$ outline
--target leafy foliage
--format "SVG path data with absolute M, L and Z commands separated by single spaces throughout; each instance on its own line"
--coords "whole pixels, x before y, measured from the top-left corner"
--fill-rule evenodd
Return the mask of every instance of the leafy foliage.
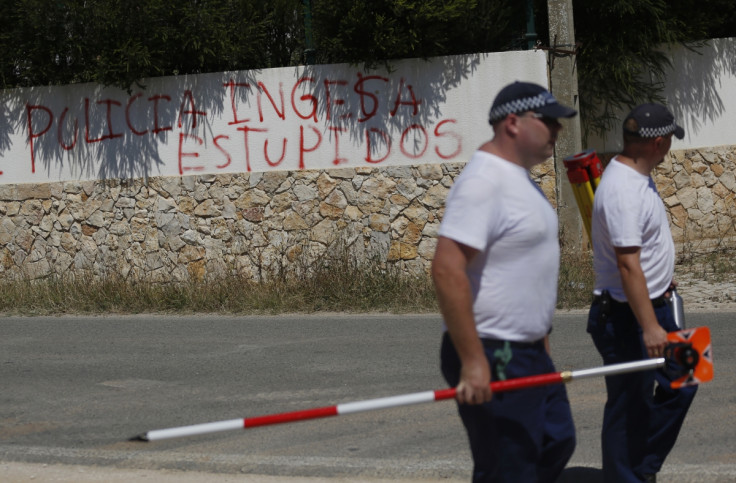
M 691 0 L 574 0 L 574 12 L 576 40 L 582 43 L 577 59 L 578 63 L 581 116 L 587 132 L 605 133 L 617 122 L 616 111 L 647 101 L 662 101 L 660 96 L 664 83 L 671 72 L 669 59 L 661 49 L 661 45 L 683 43 L 692 48 L 701 47 L 704 39 L 736 35 L 736 3 L 731 0 L 711 0 L 707 2 Z
M 507 1 L 460 0 L 313 0 L 315 35 L 319 48 L 318 60 L 325 62 L 339 62 L 362 63 L 371 66 L 391 59 L 408 58 L 508 50 L 515 37 L 521 37 L 524 23 L 523 2 Z
M 301 48 L 302 26 L 293 16 L 301 0 L 185 0 L 177 2 L 161 0 L 5 0 L 1 5 L 0 67 L 2 87 L 94 82 L 128 88 L 144 77 L 212 72 L 239 69 L 264 68 L 288 65 L 296 48 Z

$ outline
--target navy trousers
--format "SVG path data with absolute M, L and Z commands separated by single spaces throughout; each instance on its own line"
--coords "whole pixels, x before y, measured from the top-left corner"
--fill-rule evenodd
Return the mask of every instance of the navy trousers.
M 697 388 L 693 386 L 675 390 L 670 388 L 671 377 L 666 370 L 656 370 L 609 376 L 605 378 L 607 394 L 602 431 L 602 454 L 604 481 L 608 483 L 623 483 L 644 481 L 645 475 L 658 473 L 675 443 Z M 605 322 L 599 322 L 600 304 L 594 303 L 590 309 L 587 329 L 606 365 L 649 358 L 642 340 L 642 331 L 629 305 L 618 303 L 612 304 L 611 311 Z M 677 330 L 671 311 L 667 305 L 654 308 L 659 324 L 669 332 Z M 669 369 L 676 369 L 674 362 L 668 361 Z
M 458 410 L 468 436 L 474 463 L 473 483 L 490 482 L 554 482 L 563 471 L 575 448 L 575 430 L 566 391 L 564 385 L 549 385 L 540 387 L 494 394 L 490 402 L 480 405 L 458 405 Z M 492 368 L 492 377 L 495 381 L 504 376 L 508 379 L 525 376 L 556 372 L 552 361 L 541 343 L 532 346 L 504 348 L 504 342 L 486 344 L 486 353 Z M 441 365 L 443 374 L 450 387 L 458 385 L 461 363 L 449 337 L 445 334 L 441 350 Z

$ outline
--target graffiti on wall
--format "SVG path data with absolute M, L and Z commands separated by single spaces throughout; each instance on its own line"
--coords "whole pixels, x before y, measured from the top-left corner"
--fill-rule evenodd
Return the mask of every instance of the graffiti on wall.
M 315 66 L 221 73 L 151 79 L 131 92 L 89 84 L 3 91 L 4 114 L 0 119 L 0 183 L 41 182 L 80 179 L 96 179 L 280 170 L 326 169 L 338 167 L 383 166 L 463 161 L 491 132 L 485 120 L 492 95 L 506 83 L 521 78 L 544 83 L 544 56 L 529 55 L 499 76 L 497 54 L 482 55 L 401 61 L 389 72 L 368 72 L 345 65 Z

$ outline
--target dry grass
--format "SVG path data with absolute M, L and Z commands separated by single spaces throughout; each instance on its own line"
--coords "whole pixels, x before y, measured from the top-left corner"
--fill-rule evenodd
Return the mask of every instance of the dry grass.
M 692 253 L 687 256 L 682 258 L 677 268 L 680 273 L 689 273 L 693 278 L 704 280 L 715 283 L 727 282 L 732 281 L 736 282 L 736 247 L 722 247 L 718 249 L 699 253 Z
M 72 275 L 42 279 L 0 283 L 0 312 L 11 315 L 120 314 L 154 313 L 177 314 L 205 313 L 246 314 L 308 313 L 320 311 L 368 312 L 377 311 L 396 313 L 432 312 L 437 310 L 432 282 L 428 277 L 412 277 L 392 268 L 381 268 L 373 264 L 358 265 L 348 261 L 334 259 L 310 270 L 310 275 L 273 274 L 268 281 L 257 282 L 234 275 L 208 281 L 167 284 L 127 280 L 111 275 L 104 278 Z
M 165 284 L 121 279 L 113 275 L 102 278 L 72 275 L 14 282 L 0 282 L 0 313 L 12 315 L 113 314 L 161 313 L 168 314 L 215 313 L 226 314 L 263 314 L 333 312 L 437 313 L 438 309 L 432 282 L 428 275 L 409 276 L 396 269 L 377 263 L 356 264 L 347 255 L 322 261 L 319 266 L 311 267 L 307 275 L 276 273 L 266 282 L 256 282 L 233 275 L 210 281 Z M 591 253 L 562 253 L 557 308 L 562 309 L 580 309 L 589 307 L 594 281 Z M 692 254 L 678 261 L 677 273 L 689 273 L 704 280 L 719 281 L 736 279 L 736 248 L 721 247 L 717 250 L 698 255 Z
M 592 252 L 581 252 L 563 251 L 561 255 L 558 285 L 558 290 L 557 309 L 573 309 L 588 308 L 591 302 L 595 279 L 592 263 Z

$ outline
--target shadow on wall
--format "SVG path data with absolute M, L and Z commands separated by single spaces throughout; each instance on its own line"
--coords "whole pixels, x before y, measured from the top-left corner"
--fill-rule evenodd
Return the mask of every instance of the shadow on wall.
M 724 124 L 733 123 L 736 115 L 731 108 L 735 101 L 732 87 L 736 81 L 736 37 L 735 38 L 713 39 L 700 43 L 688 45 L 663 46 L 664 52 L 671 60 L 671 68 L 667 69 L 667 77 L 661 86 L 663 99 L 685 131 L 684 146 L 677 140 L 673 149 L 688 149 L 694 147 L 733 145 L 733 140 Z M 619 152 L 623 146 L 621 124 L 629 109 L 623 104 L 618 112 L 605 112 L 614 119 L 611 129 L 604 133 L 589 132 L 584 140 L 584 147 L 595 149 L 599 152 Z M 650 83 L 660 82 L 657 78 L 651 77 Z M 596 115 L 604 114 L 603 107 L 599 106 L 601 110 Z
M 442 108 L 445 104 L 447 91 L 460 86 L 461 82 L 473 75 L 485 54 L 443 57 L 424 64 L 414 63 L 401 63 L 389 75 L 380 72 L 362 73 L 345 64 L 337 74 L 333 67 L 307 66 L 302 75 L 312 78 L 317 89 L 320 118 L 328 117 L 327 107 L 334 104 L 326 99 L 326 83 L 334 82 L 334 78 L 351 79 L 356 83 L 347 87 L 364 95 L 350 97 L 344 104 L 334 107 L 330 116 L 334 126 L 346 130 L 353 142 L 364 143 L 369 136 L 373 153 L 382 151 L 387 139 L 380 134 L 385 133 L 394 139 L 404 129 L 412 124 L 429 125 L 443 115 Z M 406 79 L 421 79 L 421 84 L 410 84 Z M 379 97 L 371 89 L 379 88 L 383 95 Z M 387 104 L 388 109 L 379 110 L 377 106 Z M 414 139 L 415 144 L 422 141 Z
M 305 111 L 314 110 L 315 126 L 322 129 L 320 135 L 328 139 L 338 130 L 363 145 L 368 139 L 372 152 L 383 152 L 386 143 L 411 125 L 428 125 L 441 116 L 447 93 L 473 74 L 485 54 L 437 58 L 427 63 L 397 62 L 395 71 L 363 72 L 348 65 L 303 66 L 283 69 L 292 70 L 295 88 L 260 84 L 262 71 L 256 70 L 146 79 L 146 88 L 128 93 L 120 89 L 90 84 L 5 90 L 0 95 L 4 108 L 0 116 L 0 157 L 6 156 L 16 143 L 24 142 L 32 172 L 44 172 L 54 181 L 62 171 L 69 171 L 76 179 L 119 179 L 144 178 L 161 175 L 166 160 L 175 159 L 183 136 L 217 147 L 218 128 L 222 130 L 222 117 L 230 119 L 231 133 L 250 125 L 257 130 L 261 105 L 270 103 L 280 116 L 305 117 L 288 109 L 295 97 Z M 417 128 L 401 139 L 408 151 L 421 149 L 421 134 Z M 236 109 L 251 109 L 256 114 L 237 119 Z M 283 152 L 276 141 L 269 149 L 275 153 Z M 297 82 L 306 77 L 308 82 Z
M 673 70 L 678 76 L 673 82 L 668 82 L 664 90 L 664 96 L 668 105 L 677 119 L 682 123 L 688 137 L 701 133 L 703 126 L 702 120 L 717 121 L 726 110 L 726 103 L 719 93 L 723 89 L 722 82 L 723 77 L 736 77 L 736 43 L 731 39 L 713 39 L 707 42 L 710 49 L 702 49 L 695 47 L 679 47 L 672 50 Z
M 146 90 L 127 93 L 120 89 L 91 84 L 68 85 L 66 89 L 58 87 L 37 87 L 4 91 L 2 100 L 5 107 L 0 123 L 0 158 L 12 147 L 11 136 L 21 132 L 33 171 L 45 171 L 53 180 L 55 173 L 67 168 L 77 178 L 119 179 L 146 178 L 160 174 L 158 168 L 164 164 L 160 151 L 161 145 L 178 143 L 176 129 L 182 120 L 180 110 L 189 108 L 185 92 L 196 92 L 200 96 L 196 102 L 206 112 L 216 114 L 223 112 L 225 99 L 223 92 L 216 92 L 211 83 L 198 91 L 201 76 L 181 76 L 145 80 Z M 253 71 L 245 71 L 238 74 L 244 78 L 243 82 L 252 82 Z M 200 130 L 206 131 L 208 122 L 199 122 Z M 135 119 L 146 119 L 147 123 L 140 123 Z

